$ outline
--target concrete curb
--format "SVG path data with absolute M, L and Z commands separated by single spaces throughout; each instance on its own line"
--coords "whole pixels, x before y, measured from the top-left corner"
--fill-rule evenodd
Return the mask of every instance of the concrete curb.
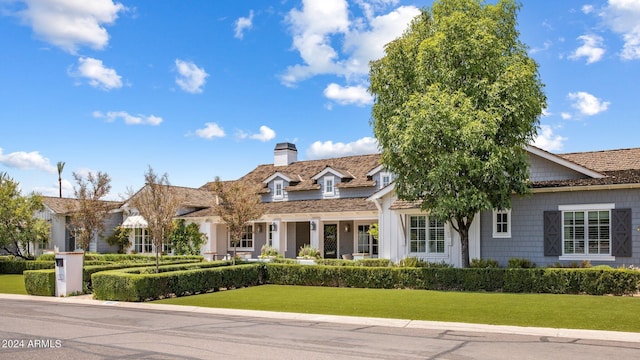
M 311 314 L 265 311 L 232 309 L 145 303 L 93 300 L 90 295 L 66 297 L 49 297 L 11 294 L 0 294 L 0 299 L 25 301 L 26 300 L 58 303 L 81 304 L 101 306 L 111 306 L 135 309 L 187 312 L 276 319 L 334 323 L 367 326 L 375 326 L 405 328 L 413 328 L 470 332 L 495 333 L 536 336 L 557 337 L 577 339 L 615 341 L 640 343 L 640 333 L 611 331 L 531 327 L 445 322 L 433 321 L 373 318 L 346 316 Z

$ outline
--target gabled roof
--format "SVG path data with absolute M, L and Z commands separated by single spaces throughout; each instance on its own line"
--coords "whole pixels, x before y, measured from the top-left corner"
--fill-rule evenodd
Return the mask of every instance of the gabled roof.
M 584 152 L 579 152 L 560 154 L 558 156 L 570 161 L 600 172 L 604 172 L 624 170 L 640 170 L 640 148 L 626 148 L 628 149 L 607 150 Z
M 604 175 L 596 171 L 592 168 L 587 167 L 579 164 L 555 154 L 549 152 L 531 145 L 527 145 L 526 150 L 530 153 L 539 156 L 555 163 L 564 167 L 568 168 L 592 178 L 603 178 Z
M 347 176 L 345 179 L 350 179 L 349 181 L 338 183 L 336 187 L 375 187 L 375 182 L 368 177 L 367 173 L 380 165 L 380 154 L 371 154 L 316 160 L 298 161 L 286 166 L 275 166 L 271 164 L 260 165 L 237 181 L 245 181 L 255 184 L 260 184 L 264 186 L 263 181 L 269 178 L 279 172 L 296 181 L 289 184 L 286 191 L 293 191 L 312 190 L 319 189 L 319 184 L 317 184 L 313 178 L 327 168 L 337 170 Z M 209 182 L 199 189 L 212 189 L 213 182 Z
M 168 187 L 172 193 L 181 199 L 181 207 L 202 208 L 209 207 L 216 203 L 216 196 L 213 192 L 201 189 L 168 185 L 161 185 Z M 145 185 L 127 200 L 128 202 L 142 192 L 149 185 Z
M 65 198 L 45 196 L 41 196 L 43 204 L 47 207 L 53 212 L 57 214 L 67 214 L 72 211 L 78 207 L 78 199 L 72 198 Z M 119 201 L 108 201 L 104 200 L 103 202 L 107 204 L 109 209 L 112 210 L 120 207 L 123 203 Z

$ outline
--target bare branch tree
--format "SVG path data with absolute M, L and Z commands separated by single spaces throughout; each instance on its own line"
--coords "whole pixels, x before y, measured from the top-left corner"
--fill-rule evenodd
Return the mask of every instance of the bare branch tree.
M 130 205 L 138 210 L 139 214 L 145 219 L 148 225 L 149 236 L 155 249 L 156 261 L 156 272 L 159 272 L 159 255 L 164 241 L 169 241 L 169 237 L 174 225 L 173 218 L 177 213 L 183 200 L 180 196 L 171 186 L 166 173 L 161 176 L 155 173 L 150 166 L 148 170 L 145 174 L 145 187 L 131 197 Z
M 237 247 L 246 230 L 245 230 L 250 221 L 256 220 L 262 216 L 265 211 L 258 194 L 258 189 L 254 186 L 242 181 L 222 182 L 216 177 L 213 188 L 217 195 L 219 200 L 217 206 L 215 206 L 216 212 L 227 225 L 231 241 L 234 248 L 234 259 L 235 259 Z
M 109 202 L 102 200 L 109 192 L 111 188 L 111 178 L 107 173 L 99 172 L 95 174 L 89 172 L 86 179 L 74 172 L 73 176 L 78 186 L 74 186 L 74 195 L 77 200 L 74 204 L 69 206 L 67 210 L 70 216 L 69 230 L 74 233 L 76 242 L 76 247 L 88 251 L 91 240 L 93 239 L 104 231 L 104 220 L 107 216 L 110 209 Z

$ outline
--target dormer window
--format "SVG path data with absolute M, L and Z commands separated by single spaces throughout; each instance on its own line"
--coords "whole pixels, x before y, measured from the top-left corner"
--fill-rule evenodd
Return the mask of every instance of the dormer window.
M 387 186 L 391 183 L 391 176 L 389 173 L 383 172 L 380 175 L 380 188 L 383 188 Z
M 275 180 L 274 183 L 274 196 L 273 194 L 274 199 L 283 199 L 283 187 L 284 185 L 283 180 Z
M 334 187 L 334 177 L 332 176 L 328 176 L 324 178 L 324 195 L 327 196 L 332 196 L 335 194 Z

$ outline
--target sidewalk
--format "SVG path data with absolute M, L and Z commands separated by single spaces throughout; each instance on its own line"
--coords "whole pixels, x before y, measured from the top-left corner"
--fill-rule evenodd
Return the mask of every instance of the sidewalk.
M 91 295 L 87 295 L 67 297 L 49 297 L 8 294 L 0 294 L 0 299 L 38 301 L 58 303 L 64 303 L 83 304 L 101 306 L 113 306 L 137 309 L 174 311 L 236 316 L 257 317 L 275 319 L 307 321 L 372 326 L 404 328 L 415 328 L 471 332 L 494 333 L 567 338 L 629 342 L 635 342 L 640 343 L 640 333 L 609 331 L 550 328 L 476 324 L 430 321 L 377 318 L 312 314 L 305 314 L 281 312 L 213 308 L 147 303 L 94 300 Z

